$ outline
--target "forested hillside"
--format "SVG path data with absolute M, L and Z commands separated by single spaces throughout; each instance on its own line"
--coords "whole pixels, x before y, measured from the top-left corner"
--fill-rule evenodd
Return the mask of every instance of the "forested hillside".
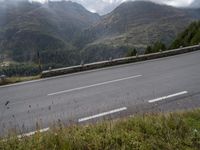
M 78 50 L 74 44 L 74 40 L 78 37 L 81 31 L 86 28 L 98 21 L 99 21 L 100 17 L 98 14 L 94 14 L 86 10 L 85 8 L 78 4 L 70 1 L 52 2 L 47 3 L 49 4 L 31 3 L 27 1 L 14 2 L 7 1 L 3 2 L 0 2 L 0 52 L 10 58 L 14 61 L 21 62 L 37 62 L 40 56 L 41 64 L 53 64 L 58 66 L 67 65 L 74 65 L 80 63 L 79 54 Z
M 171 48 L 177 48 L 181 46 L 188 46 L 193 45 L 200 44 L 200 21 L 196 22 L 195 22 L 190 25 L 185 31 L 178 35 L 177 39 L 172 43 Z
M 179 34 L 171 44 L 171 45 L 167 47 L 165 44 L 159 41 L 160 42 L 156 42 L 146 48 L 145 52 L 146 54 L 160 52 L 158 51 L 163 51 L 173 49 L 195 45 L 196 45 L 200 44 L 200 21 L 196 21 L 196 22 L 191 23 L 184 31 Z M 133 56 L 135 53 L 132 52 Z

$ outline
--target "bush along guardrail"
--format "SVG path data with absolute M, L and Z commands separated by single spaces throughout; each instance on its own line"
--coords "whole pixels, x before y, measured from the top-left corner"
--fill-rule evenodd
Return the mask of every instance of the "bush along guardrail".
M 200 45 L 196 45 L 194 46 L 184 47 L 177 49 L 165 51 L 161 51 L 161 52 L 144 55 L 130 57 L 122 58 L 111 60 L 99 62 L 88 64 L 75 66 L 71 67 L 56 69 L 44 71 L 42 73 L 42 78 L 57 76 L 67 74 L 79 72 L 84 71 L 101 68 L 118 65 L 129 63 L 131 63 L 148 60 L 154 59 L 171 56 L 181 54 L 195 51 L 200 50 Z

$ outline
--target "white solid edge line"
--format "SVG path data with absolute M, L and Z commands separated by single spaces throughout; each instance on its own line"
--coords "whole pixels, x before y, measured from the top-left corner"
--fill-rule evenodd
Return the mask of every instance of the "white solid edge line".
M 174 97 L 186 94 L 189 92 L 187 91 L 184 91 L 170 95 L 158 98 L 147 101 L 150 103 L 152 103 L 160 101 Z
M 122 107 L 124 108 L 121 108 L 113 110 L 106 112 L 101 113 L 96 115 L 91 116 L 79 119 L 78 118 L 78 122 L 82 122 L 97 118 L 105 116 L 111 114 L 123 111 L 127 110 L 127 107 Z
M 47 95 L 50 96 L 57 95 L 65 93 L 67 93 L 75 91 L 89 88 L 93 87 L 100 86 L 108 84 L 117 82 L 126 80 L 135 78 L 143 76 L 141 75 L 135 75 L 137 76 L 132 76 L 124 78 L 113 80 L 104 82 L 91 85 L 89 85 L 85 86 L 72 89 L 61 91 L 49 94 Z
M 31 136 L 37 133 L 41 133 L 46 132 L 51 128 L 45 128 L 38 131 L 35 131 L 27 133 L 20 135 L 17 136 L 18 138 L 27 137 Z

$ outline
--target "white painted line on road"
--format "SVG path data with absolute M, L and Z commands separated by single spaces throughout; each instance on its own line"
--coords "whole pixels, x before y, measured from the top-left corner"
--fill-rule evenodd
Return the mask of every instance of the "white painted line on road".
M 106 112 L 101 113 L 96 115 L 83 118 L 79 119 L 78 122 L 82 122 L 97 118 L 105 116 L 111 114 L 121 112 L 127 110 L 127 107 L 122 107 L 124 108 L 121 108 L 113 110 Z
M 141 75 L 135 75 L 137 76 L 132 76 L 124 78 L 113 80 L 104 82 L 91 85 L 89 85 L 85 86 L 72 89 L 61 91 L 49 94 L 47 95 L 50 96 L 59 95 L 60 94 L 67 93 L 79 90 L 87 89 L 88 88 L 100 86 L 108 84 L 117 82 L 131 79 L 143 76 Z
M 18 138 L 27 137 L 31 136 L 39 132 L 40 133 L 46 132 L 51 128 L 45 128 L 38 131 L 35 131 L 27 133 L 20 135 L 17 136 Z
M 187 92 L 189 91 L 184 91 L 182 92 L 177 93 L 170 95 L 166 96 L 154 99 L 147 101 L 150 103 L 152 103 L 164 100 L 175 97 L 189 93 Z

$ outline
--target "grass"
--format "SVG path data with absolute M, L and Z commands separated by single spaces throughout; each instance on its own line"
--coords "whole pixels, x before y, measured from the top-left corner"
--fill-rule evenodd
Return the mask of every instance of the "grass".
M 14 84 L 15 83 L 27 81 L 34 80 L 41 78 L 40 75 L 36 75 L 38 76 L 34 76 L 22 77 L 9 77 L 2 81 L 0 78 L 0 85 Z
M 78 125 L 73 125 L 66 127 L 60 124 L 52 128 L 49 132 L 43 133 L 38 133 L 31 137 L 25 137 L 21 139 L 12 136 L 5 141 L 0 140 L 0 149 L 3 150 L 68 150 L 138 150 L 200 150 L 200 110 L 196 110 L 188 112 L 180 113 L 174 113 L 163 115 L 159 115 L 157 114 L 140 116 L 112 121 L 107 121 L 96 124 L 77 126 Z

